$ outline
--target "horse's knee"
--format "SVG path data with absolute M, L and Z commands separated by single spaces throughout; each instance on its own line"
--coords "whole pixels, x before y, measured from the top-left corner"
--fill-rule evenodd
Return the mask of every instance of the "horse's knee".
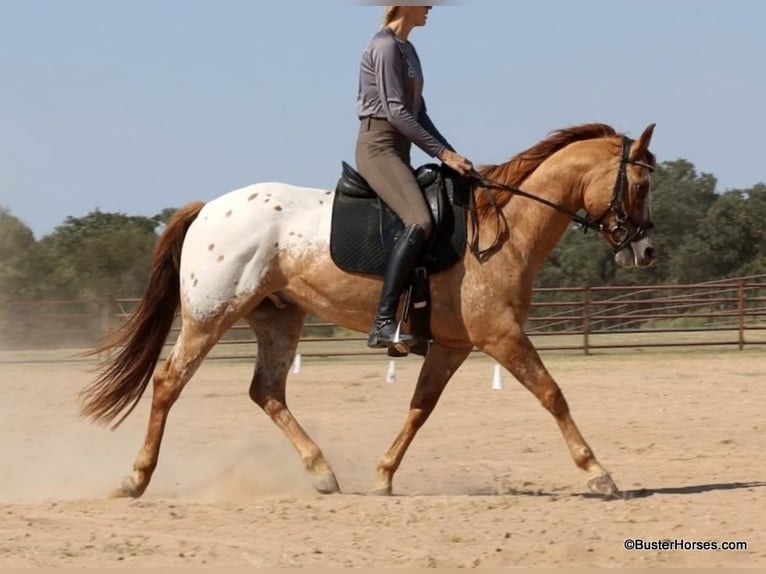
M 556 385 L 548 389 L 541 395 L 540 400 L 542 404 L 549 412 L 555 416 L 560 416 L 565 414 L 569 411 L 567 402 L 562 392 L 558 386 Z

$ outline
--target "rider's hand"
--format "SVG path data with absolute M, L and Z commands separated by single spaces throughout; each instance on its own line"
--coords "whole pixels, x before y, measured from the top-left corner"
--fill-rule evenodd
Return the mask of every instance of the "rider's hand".
M 473 163 L 459 154 L 448 149 L 445 149 L 439 159 L 449 167 L 456 171 L 461 175 L 466 176 L 473 172 Z

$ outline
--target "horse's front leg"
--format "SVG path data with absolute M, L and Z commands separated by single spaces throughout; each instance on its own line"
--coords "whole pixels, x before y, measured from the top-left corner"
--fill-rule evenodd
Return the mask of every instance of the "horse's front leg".
M 576 465 L 587 472 L 590 477 L 587 485 L 591 491 L 607 496 L 616 496 L 619 492 L 610 475 L 597 460 L 592 450 L 583 437 L 571 416 L 567 402 L 561 390 L 545 367 L 536 349 L 523 331 L 519 327 L 515 326 L 504 333 L 502 338 L 482 346 L 483 350 L 506 368 L 529 390 L 535 395 L 540 402 L 555 418 Z
M 392 491 L 392 482 L 394 474 L 399 467 L 407 449 L 418 431 L 426 421 L 433 410 L 449 380 L 470 353 L 471 347 L 460 349 L 449 349 L 433 343 L 422 366 L 410 405 L 409 413 L 403 427 L 388 450 L 380 459 L 377 467 L 379 480 L 371 494 L 390 495 Z

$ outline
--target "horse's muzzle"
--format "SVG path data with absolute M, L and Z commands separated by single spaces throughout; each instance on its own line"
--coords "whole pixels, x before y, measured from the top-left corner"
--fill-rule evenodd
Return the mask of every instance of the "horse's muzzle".
M 615 260 L 617 264 L 623 267 L 634 267 L 643 268 L 648 267 L 654 264 L 658 257 L 657 251 L 653 245 L 653 241 L 651 237 L 645 237 L 637 241 L 632 242 L 615 254 Z

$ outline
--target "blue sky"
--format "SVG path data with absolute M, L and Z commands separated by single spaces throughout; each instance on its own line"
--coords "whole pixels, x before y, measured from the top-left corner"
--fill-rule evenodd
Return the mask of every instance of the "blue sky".
M 346 1 L 256 3 L 251 0 L 0 0 L 0 203 L 29 225 L 39 239 L 70 216 L 82 216 L 95 209 L 145 216 L 198 199 L 207 200 L 240 186 L 269 179 L 330 189 L 336 183 L 342 160 L 352 161 L 357 126 L 355 103 L 359 55 L 379 24 L 382 8 Z M 503 161 L 561 126 L 600 120 L 635 136 L 650 122 L 658 123 L 652 147 L 661 162 L 683 157 L 719 179 L 719 191 L 766 181 L 762 134 L 766 132 L 766 75 L 764 71 L 766 4 L 760 1 L 661 0 L 537 0 L 533 2 L 467 1 L 433 8 L 427 27 L 414 30 L 411 37 L 422 59 L 426 78 L 425 94 L 434 122 L 458 150 L 476 163 Z M 416 150 L 412 161 L 422 163 L 431 159 Z

